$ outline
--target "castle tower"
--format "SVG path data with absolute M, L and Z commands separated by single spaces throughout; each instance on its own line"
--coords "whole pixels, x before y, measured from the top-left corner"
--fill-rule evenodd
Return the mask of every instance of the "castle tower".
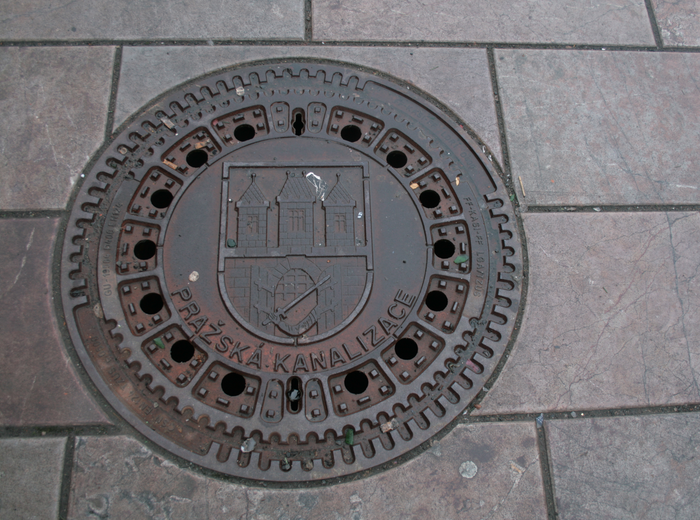
M 236 203 L 236 207 L 238 212 L 238 247 L 267 247 L 267 213 L 270 203 L 265 198 L 255 182 L 256 173 L 251 174 L 251 184 L 241 197 Z
M 326 247 L 343 246 L 355 246 L 354 218 L 354 209 L 357 203 L 350 195 L 341 183 L 340 173 L 337 173 L 337 180 L 336 184 L 328 195 L 323 203 L 325 211 L 326 233 Z
M 313 246 L 314 231 L 313 222 L 313 205 L 316 198 L 309 183 L 302 174 L 288 171 L 286 181 L 277 199 L 279 206 L 279 246 Z

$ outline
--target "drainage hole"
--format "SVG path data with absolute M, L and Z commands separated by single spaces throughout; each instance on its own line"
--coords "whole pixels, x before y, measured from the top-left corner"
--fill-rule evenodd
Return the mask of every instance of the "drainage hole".
M 152 315 L 158 313 L 162 309 L 164 305 L 163 300 L 160 294 L 156 293 L 148 293 L 141 299 L 139 304 L 141 309 L 144 313 Z
M 346 125 L 341 131 L 341 137 L 345 140 L 351 142 L 357 142 L 362 136 L 362 131 L 358 126 L 354 125 Z
M 134 253 L 135 257 L 141 260 L 146 260 L 150 259 L 154 257 L 156 252 L 156 245 L 153 241 L 149 240 L 140 240 L 134 247 Z
M 199 168 L 207 162 L 208 158 L 208 154 L 205 150 L 201 149 L 196 149 L 188 153 L 186 157 L 186 161 L 188 165 L 194 168 Z
M 303 115 L 301 110 L 294 115 L 294 121 L 292 125 L 293 133 L 298 136 L 300 136 L 303 134 L 305 125 Z
M 247 141 L 253 139 L 255 135 L 255 131 L 254 127 L 248 124 L 241 124 L 235 128 L 234 133 L 234 138 L 241 142 Z
M 221 388 L 224 393 L 229 396 L 237 396 L 243 393 L 246 385 L 245 378 L 241 375 L 235 372 L 231 372 L 222 378 L 221 383 Z
M 170 354 L 173 361 L 180 363 L 184 363 L 188 362 L 193 358 L 195 350 L 194 346 L 188 341 L 184 340 L 180 340 L 175 343 L 171 348 Z
M 395 168 L 401 168 L 406 165 L 407 161 L 407 155 L 400 151 L 396 150 L 391 152 L 387 155 L 387 161 L 389 165 Z
M 433 208 L 437 207 L 440 202 L 440 195 L 436 192 L 432 190 L 427 190 L 420 193 L 419 199 L 422 205 L 426 208 Z
M 409 338 L 401 338 L 397 343 L 395 347 L 396 355 L 400 358 L 404 360 L 411 360 L 417 355 L 418 351 L 418 347 L 415 341 Z
M 436 312 L 444 310 L 448 304 L 448 298 L 443 292 L 439 291 L 431 291 L 426 298 L 426 304 L 429 309 Z
M 442 239 L 437 241 L 434 245 L 434 252 L 437 257 L 444 259 L 451 258 L 455 252 L 455 246 L 451 240 Z
M 359 371 L 354 371 L 348 374 L 347 374 L 344 380 L 344 384 L 346 388 L 349 392 L 357 395 L 363 393 L 367 389 L 368 385 L 368 378 L 363 372 Z
M 154 192 L 151 196 L 150 201 L 153 206 L 159 209 L 163 209 L 168 207 L 171 203 L 173 199 L 173 194 L 169 190 L 165 189 L 161 189 Z

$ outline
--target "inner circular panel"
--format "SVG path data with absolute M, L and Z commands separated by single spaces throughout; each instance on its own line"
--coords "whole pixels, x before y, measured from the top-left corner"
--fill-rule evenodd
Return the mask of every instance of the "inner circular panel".
M 179 457 L 220 473 L 259 481 L 306 482 L 346 476 L 386 465 L 416 449 L 462 414 L 492 374 L 510 340 L 521 305 L 522 258 L 517 221 L 508 192 L 480 150 L 448 115 L 401 85 L 341 64 L 287 62 L 243 67 L 203 77 L 153 102 L 94 161 L 78 191 L 65 232 L 61 269 L 61 294 L 66 323 L 77 353 L 96 386 L 122 417 L 148 438 Z

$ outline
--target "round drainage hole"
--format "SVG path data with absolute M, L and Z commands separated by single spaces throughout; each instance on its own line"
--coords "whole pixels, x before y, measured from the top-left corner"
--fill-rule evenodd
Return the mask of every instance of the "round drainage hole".
M 163 300 L 160 294 L 156 293 L 149 293 L 144 296 L 140 301 L 140 308 L 144 313 L 152 315 L 158 313 L 162 309 L 164 305 Z
M 229 396 L 237 396 L 243 393 L 246 385 L 245 382 L 245 378 L 241 375 L 237 373 L 232 372 L 223 377 L 221 381 L 221 388 L 224 393 Z
M 149 240 L 140 240 L 134 247 L 134 256 L 140 260 L 146 260 L 150 259 L 154 257 L 156 252 L 156 245 L 153 241 Z
M 455 246 L 453 242 L 446 239 L 442 239 L 437 241 L 434 245 L 434 252 L 437 257 L 444 259 L 451 258 L 455 252 Z
M 395 347 L 396 355 L 400 358 L 404 360 L 411 360 L 417 355 L 418 351 L 418 347 L 415 341 L 409 338 L 401 338 L 397 343 Z
M 193 358 L 195 350 L 194 346 L 188 341 L 184 340 L 178 340 L 171 348 L 171 358 L 176 362 L 181 363 L 185 363 L 189 361 Z
M 440 202 L 440 195 L 436 192 L 432 190 L 427 190 L 420 193 L 419 199 L 422 205 L 426 208 L 433 208 L 437 207 Z
M 201 149 L 197 149 L 192 151 L 188 153 L 186 157 L 186 161 L 188 165 L 194 168 L 199 168 L 207 162 L 208 158 L 208 154 L 205 150 Z
M 161 189 L 156 191 L 152 194 L 150 199 L 153 206 L 159 209 L 163 209 L 168 207 L 171 203 L 173 199 L 173 194 L 169 190 Z
M 362 132 L 360 128 L 355 125 L 346 125 L 341 131 L 341 138 L 349 142 L 357 142 L 362 136 Z
M 359 371 L 354 371 L 348 374 L 347 374 L 344 380 L 344 384 L 346 388 L 349 392 L 357 395 L 363 393 L 367 389 L 368 385 L 368 378 L 363 372 Z
M 431 291 L 426 298 L 426 305 L 430 310 L 438 312 L 443 310 L 447 307 L 448 303 L 448 298 L 443 292 L 439 291 Z
M 389 165 L 395 168 L 401 168 L 406 165 L 407 161 L 407 156 L 403 152 L 395 150 L 391 152 L 387 155 L 387 161 Z
M 253 139 L 255 135 L 255 131 L 254 127 L 248 124 L 241 124 L 235 128 L 234 132 L 234 136 L 238 141 L 242 142 L 247 141 Z

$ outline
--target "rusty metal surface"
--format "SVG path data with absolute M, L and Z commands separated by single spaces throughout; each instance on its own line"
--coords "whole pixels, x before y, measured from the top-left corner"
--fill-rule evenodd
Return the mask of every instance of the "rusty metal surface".
M 95 384 L 125 419 L 163 448 L 205 467 L 230 475 L 269 481 L 309 481 L 346 475 L 390 461 L 423 443 L 461 413 L 486 382 L 508 342 L 520 304 L 523 260 L 510 196 L 486 160 L 448 117 L 403 87 L 349 67 L 316 63 L 281 63 L 246 67 L 201 79 L 156 102 L 120 134 L 97 161 L 79 189 L 66 232 L 60 279 L 65 317 L 76 349 Z

